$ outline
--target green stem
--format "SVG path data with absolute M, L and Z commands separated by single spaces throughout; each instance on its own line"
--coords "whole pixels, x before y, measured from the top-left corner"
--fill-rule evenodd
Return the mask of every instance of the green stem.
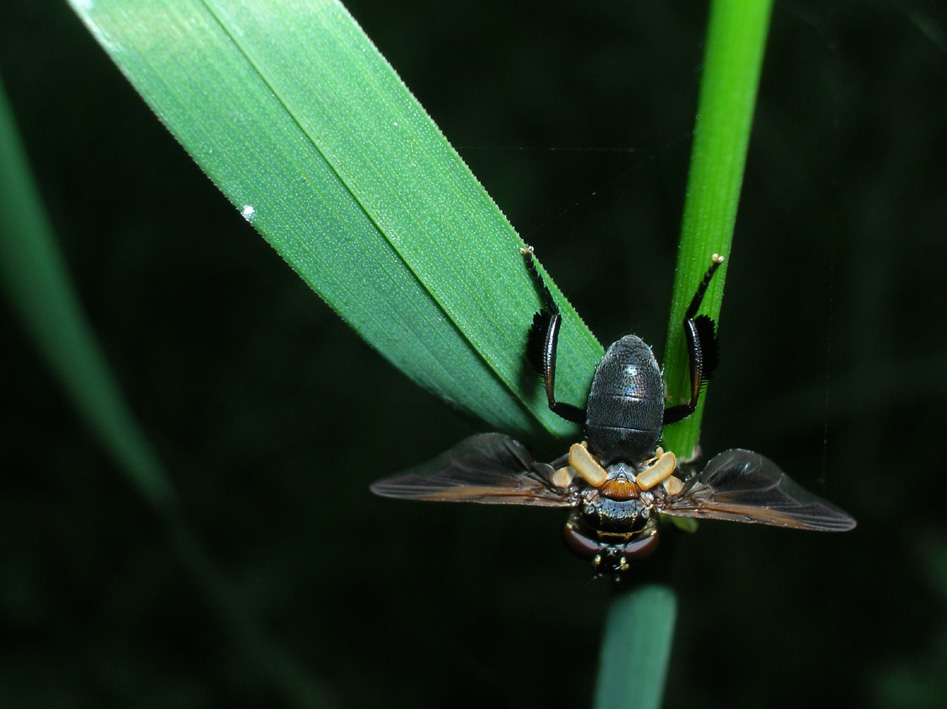
M 686 401 L 690 387 L 685 339 L 681 324 L 685 311 L 714 253 L 729 257 L 764 51 L 771 7 L 771 0 L 715 0 L 711 7 L 703 73 L 675 278 L 664 362 L 670 402 Z M 698 444 L 704 399 L 702 395 L 696 412 L 684 421 L 665 430 L 663 443 L 680 457 L 689 457 Z M 724 262 L 714 279 L 701 310 L 718 323 L 728 262 Z
M 771 0 L 714 0 L 711 7 L 704 64 L 671 309 L 664 369 L 670 402 L 686 401 L 690 387 L 686 346 L 681 323 L 686 309 L 714 253 L 729 256 L 771 10 Z M 655 709 L 662 703 L 676 613 L 676 599 L 672 588 L 648 585 L 616 598 L 609 612 L 602 649 L 595 703 L 596 709 L 626 708 Z M 664 446 L 687 458 L 697 447 L 704 400 L 702 395 L 696 412 L 684 421 L 664 430 Z M 727 261 L 714 278 L 701 310 L 718 322 Z

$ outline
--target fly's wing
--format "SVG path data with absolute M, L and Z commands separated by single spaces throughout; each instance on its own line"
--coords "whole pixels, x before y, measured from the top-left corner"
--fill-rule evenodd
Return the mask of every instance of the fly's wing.
M 713 458 L 699 475 L 686 485 L 680 494 L 669 501 L 660 511 L 673 516 L 717 519 L 819 531 L 841 532 L 853 529 L 857 523 L 851 516 L 827 501 L 801 488 L 770 460 L 752 451 L 736 449 L 721 453 Z
M 525 447 L 514 439 L 499 433 L 488 433 L 469 437 L 431 461 L 392 477 L 383 479 L 371 485 L 371 491 L 379 496 L 404 499 L 566 507 L 574 506 L 578 500 L 576 488 L 557 488 L 550 480 L 553 470 L 552 466 L 535 461 Z

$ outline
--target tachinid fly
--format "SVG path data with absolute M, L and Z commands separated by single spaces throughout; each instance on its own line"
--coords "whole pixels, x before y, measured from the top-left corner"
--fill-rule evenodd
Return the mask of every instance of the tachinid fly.
M 855 520 L 839 508 L 798 486 L 772 461 L 750 450 L 732 449 L 713 457 L 700 474 L 690 475 L 679 465 L 675 454 L 659 446 L 663 426 L 685 419 L 695 410 L 703 383 L 710 377 L 717 362 L 715 324 L 708 316 L 696 315 L 707 289 L 723 258 L 715 255 L 682 320 L 688 348 L 691 383 L 690 401 L 666 408 L 662 375 L 652 351 L 640 338 L 629 334 L 611 345 L 596 368 L 585 408 L 555 400 L 556 355 L 561 316 L 549 290 L 535 266 L 531 247 L 521 250 L 529 272 L 542 298 L 543 310 L 535 314 L 529 337 L 528 358 L 543 377 L 550 409 L 567 420 L 585 425 L 586 441 L 572 445 L 568 453 L 550 464 L 536 461 L 523 445 L 502 433 L 490 433 L 471 436 L 428 463 L 371 485 L 374 494 L 401 499 L 508 504 L 573 508 L 563 532 L 570 550 L 591 562 L 596 574 L 620 574 L 656 550 L 659 515 L 726 520 L 817 531 L 847 531 L 855 528 Z

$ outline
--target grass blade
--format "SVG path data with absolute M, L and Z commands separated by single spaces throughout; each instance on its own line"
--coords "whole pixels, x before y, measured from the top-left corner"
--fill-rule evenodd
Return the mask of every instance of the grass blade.
M 208 175 L 300 276 L 371 345 L 425 389 L 496 428 L 515 433 L 535 433 L 537 418 L 546 430 L 563 435 L 575 429 L 550 413 L 535 378 L 523 377 L 525 336 L 539 302 L 519 255 L 521 240 L 411 94 L 340 3 L 333 0 L 252 1 L 248 0 L 71 0 L 75 10 L 146 101 Z M 582 401 L 602 347 L 564 301 L 562 397 Z
M 145 434 L 125 400 L 83 312 L 39 196 L 2 84 L 0 84 L 0 280 L 40 352 L 71 398 L 81 419 L 93 430 L 122 473 L 157 513 L 169 543 L 231 638 L 255 664 L 283 699 L 298 707 L 327 706 L 322 689 L 296 661 L 267 639 L 234 594 L 183 518 L 172 484 Z
M 616 596 L 609 609 L 599 666 L 594 709 L 656 709 L 661 706 L 672 643 L 677 603 L 675 593 L 669 588 L 658 585 L 645 585 L 633 591 Z
M 119 467 L 143 496 L 159 508 L 174 497 L 167 477 L 122 395 L 83 313 L 37 191 L 4 90 L 0 85 L 0 243 L 0 277 L 34 341 L 50 367 L 56 372 L 81 416 L 100 439 Z
M 670 401 L 685 401 L 690 387 L 686 346 L 680 321 L 714 253 L 729 255 L 771 9 L 767 0 L 716 0 L 712 3 L 698 110 L 668 332 L 664 373 Z M 596 709 L 627 708 L 653 709 L 661 706 L 677 608 L 675 596 L 671 588 L 649 585 L 618 597 L 610 608 L 602 650 L 595 704 Z M 704 399 L 702 395 L 696 413 L 664 431 L 664 446 L 685 456 L 697 446 Z M 716 275 L 701 310 L 718 321 L 727 262 Z
M 664 362 L 669 401 L 686 401 L 690 385 L 687 364 L 687 350 L 681 323 L 685 311 L 714 253 L 729 256 L 744 170 L 771 9 L 770 0 L 715 0 L 711 7 L 703 72 L 673 293 Z M 701 396 L 696 413 L 664 431 L 664 446 L 686 458 L 698 442 L 705 397 Z M 721 267 L 708 291 L 701 311 L 718 322 L 729 259 Z

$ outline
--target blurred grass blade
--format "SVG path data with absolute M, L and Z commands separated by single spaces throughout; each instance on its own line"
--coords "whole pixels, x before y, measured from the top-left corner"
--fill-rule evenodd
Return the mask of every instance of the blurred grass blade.
M 549 431 L 564 435 L 572 429 L 549 411 L 536 378 L 523 376 L 525 336 L 539 302 L 518 252 L 522 242 L 447 141 L 340 3 L 330 0 L 71 0 L 73 8 L 155 112 L 227 197 L 313 289 L 374 347 L 419 384 L 455 406 L 479 416 L 494 428 L 523 433 L 536 431 L 534 417 Z M 571 308 L 563 302 L 561 398 L 582 402 L 602 348 Z
M 299 707 L 327 706 L 321 687 L 296 661 L 267 639 L 232 591 L 183 520 L 170 481 L 144 433 L 124 399 L 81 308 L 38 193 L 3 86 L 0 83 L 0 280 L 39 350 L 72 399 L 81 417 L 100 439 L 122 473 L 155 510 L 178 559 L 207 597 L 208 606 L 217 616 L 233 641 L 253 661 L 284 701 Z M 56 432 L 50 432 L 53 445 Z
M 764 52 L 771 8 L 771 0 L 715 0 L 711 7 L 697 119 L 694 138 L 665 354 L 665 375 L 670 402 L 685 401 L 690 387 L 687 365 L 687 352 L 681 322 L 687 307 L 715 252 L 729 257 Z M 664 431 L 664 446 L 686 457 L 698 443 L 704 400 L 701 396 L 696 413 Z M 701 309 L 718 323 L 728 262 L 728 258 L 715 276 Z
M 39 351 L 57 374 L 83 419 L 99 437 L 119 468 L 152 504 L 161 506 L 172 498 L 171 485 L 124 399 L 82 311 L 38 194 L 5 92 L 0 84 L 0 275 L 9 296 L 19 312 Z
M 616 596 L 610 607 L 601 651 L 594 709 L 656 709 L 661 706 L 672 643 L 676 611 L 676 596 L 670 588 L 657 585 L 645 585 L 633 591 Z

